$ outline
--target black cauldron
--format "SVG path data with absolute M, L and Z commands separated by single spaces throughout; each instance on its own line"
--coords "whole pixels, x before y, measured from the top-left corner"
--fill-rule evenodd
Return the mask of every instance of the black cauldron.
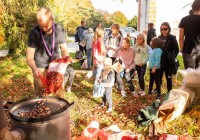
M 47 97 L 34 97 L 28 98 L 18 101 L 14 103 L 10 106 L 9 111 L 11 122 L 11 129 L 18 129 L 18 128 L 24 131 L 25 136 L 25 140 L 71 140 L 70 121 L 70 114 L 69 110 L 74 103 L 74 102 L 70 104 L 69 102 L 64 99 L 57 97 L 49 96 L 45 96 Z M 41 102 L 39 101 L 44 101 L 44 106 L 49 108 L 51 112 L 47 115 L 43 117 L 32 117 L 28 118 L 26 117 L 22 117 L 19 112 L 24 112 L 25 110 L 33 108 L 37 102 Z

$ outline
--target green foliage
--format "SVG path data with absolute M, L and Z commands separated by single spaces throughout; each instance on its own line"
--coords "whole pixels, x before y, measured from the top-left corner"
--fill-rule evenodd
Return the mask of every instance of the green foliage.
M 118 11 L 116 12 L 114 12 L 111 18 L 113 19 L 111 20 L 115 23 L 117 23 L 121 26 L 127 26 L 128 20 L 122 12 Z
M 184 68 L 183 59 L 182 55 L 178 55 L 177 58 L 179 61 L 180 66 L 179 69 L 183 70 Z
M 133 28 L 137 29 L 137 20 L 138 20 L 137 16 L 134 16 L 128 23 L 129 28 L 130 27 L 134 27 Z
M 76 70 L 80 69 L 81 65 L 80 66 L 80 61 L 76 62 L 71 65 L 72 68 Z M 75 53 L 70 53 L 69 55 L 73 58 L 75 58 Z
M 101 22 L 104 27 L 110 27 L 112 23 L 111 18 L 111 14 L 108 13 L 108 12 L 101 10 L 95 11 L 97 10 L 92 10 L 91 15 L 91 16 L 87 21 L 87 26 L 90 27 L 94 28 L 97 24 L 97 23 Z
M 6 1 L 8 0 L 2 0 L 3 4 L 5 7 L 5 12 L 2 18 L 2 26 L 4 33 L 5 38 L 5 42 L 4 45 L 8 47 L 6 48 L 9 48 L 9 55 L 16 57 L 20 57 L 20 56 L 25 54 L 26 45 L 28 32 L 35 24 L 36 23 L 35 12 L 38 6 L 37 5 L 38 0 L 26 0 L 22 1 L 18 0 L 12 0 Z M 34 14 L 34 19 L 33 17 Z
M 4 40 L 4 30 L 2 26 L 3 21 L 2 23 L 3 19 L 3 18 L 5 11 L 5 6 L 4 6 L 2 1 L 0 1 L 0 49 L 3 44 Z
M 9 55 L 16 57 L 21 56 L 21 54 L 24 55 L 25 51 L 25 42 L 22 40 L 20 40 L 24 37 L 23 36 L 22 32 L 20 28 L 16 26 L 16 22 L 13 27 L 11 29 L 11 34 L 13 34 L 9 36 L 7 41 L 7 45 L 10 46 L 9 51 Z
M 49 1 L 49 4 L 48 4 L 54 15 L 56 20 L 56 22 L 61 23 L 67 31 L 69 34 L 75 33 L 76 27 L 81 25 L 80 24 L 81 20 L 85 20 L 87 21 L 91 16 L 91 15 L 93 8 L 92 4 L 90 0 L 56 0 L 52 1 Z

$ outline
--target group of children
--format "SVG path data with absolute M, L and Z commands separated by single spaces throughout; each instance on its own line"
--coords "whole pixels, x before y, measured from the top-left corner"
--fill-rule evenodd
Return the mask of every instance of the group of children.
M 119 33 L 119 25 L 114 23 L 111 27 L 112 34 L 107 38 L 106 42 L 103 41 L 104 33 L 103 28 L 97 28 L 94 34 L 93 42 L 92 47 L 93 65 L 94 65 L 95 78 L 93 94 L 94 96 L 98 92 L 99 84 L 103 85 L 102 103 L 100 107 L 106 106 L 106 100 L 108 103 L 108 109 L 106 112 L 112 111 L 112 88 L 115 84 L 119 90 L 121 94 L 125 99 L 126 93 L 124 90 L 124 86 L 122 78 L 125 78 L 129 86 L 129 88 L 134 97 L 138 97 L 139 95 L 144 96 L 145 94 L 145 85 L 144 76 L 146 72 L 147 64 L 149 60 L 150 73 L 149 92 L 147 93 L 151 94 L 154 80 L 156 84 L 157 97 L 160 97 L 161 89 L 159 73 L 160 73 L 160 67 L 162 51 L 162 41 L 158 38 L 152 38 L 151 43 L 152 50 L 150 55 L 149 50 L 148 44 L 146 46 L 145 35 L 140 33 L 137 37 L 136 45 L 132 46 L 128 37 L 123 38 Z M 132 82 L 132 78 L 136 69 L 140 88 L 140 92 L 136 92 L 134 86 Z M 114 64 L 119 63 L 119 66 Z

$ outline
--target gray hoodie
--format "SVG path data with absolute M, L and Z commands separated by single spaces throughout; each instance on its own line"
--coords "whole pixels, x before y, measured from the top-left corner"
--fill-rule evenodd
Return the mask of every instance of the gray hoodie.
M 86 45 L 86 49 L 91 49 L 92 47 L 92 42 L 94 34 L 92 31 L 92 33 L 86 32 L 84 35 L 83 40 L 85 41 Z

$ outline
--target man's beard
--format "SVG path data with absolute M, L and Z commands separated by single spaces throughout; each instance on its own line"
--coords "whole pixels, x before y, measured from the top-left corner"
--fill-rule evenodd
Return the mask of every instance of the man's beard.
M 45 31 L 44 32 L 48 34 L 49 33 L 51 33 L 52 29 L 52 25 L 50 28 Z

